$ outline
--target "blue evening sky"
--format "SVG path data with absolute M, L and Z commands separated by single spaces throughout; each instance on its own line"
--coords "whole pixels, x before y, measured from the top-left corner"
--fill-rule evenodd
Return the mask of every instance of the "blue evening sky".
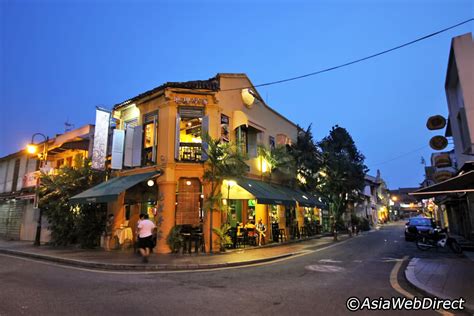
M 0 0 L 0 107 L 0 157 L 21 149 L 36 131 L 52 135 L 64 132 L 64 122 L 68 121 L 77 127 L 94 122 L 96 105 L 109 107 L 165 82 L 207 79 L 219 72 L 245 72 L 255 84 L 281 79 L 319 70 L 384 50 L 470 18 L 474 15 L 473 0 L 429 1 L 412 0 L 398 1 L 179 1 L 113 1 L 109 0 L 53 1 Z M 258 89 L 269 105 L 295 122 L 305 127 L 312 123 L 315 139 L 322 139 L 335 123 L 349 130 L 373 175 L 379 169 L 390 188 L 417 186 L 423 179 L 424 170 L 420 162 L 422 155 L 428 162 L 431 152 L 427 143 L 437 133 L 428 131 L 425 126 L 427 117 L 436 114 L 447 115 L 444 83 L 451 38 L 472 31 L 474 22 L 381 57 L 324 74 L 292 82 Z

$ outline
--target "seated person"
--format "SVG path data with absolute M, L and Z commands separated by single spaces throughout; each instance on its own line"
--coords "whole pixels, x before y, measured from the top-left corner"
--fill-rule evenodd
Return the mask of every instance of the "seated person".
M 255 223 L 252 219 L 251 221 L 246 224 L 244 228 L 249 229 L 254 229 L 256 228 Z
M 243 223 L 239 222 L 237 222 L 237 236 L 241 236 L 242 234 L 242 229 L 244 228 Z
M 258 237 L 257 235 L 258 241 L 258 245 L 261 246 L 262 244 L 262 239 L 263 241 L 263 245 L 265 240 L 266 235 L 265 234 L 266 230 L 266 226 L 263 223 L 261 218 L 260 218 L 256 227 L 257 233 L 258 231 Z
M 257 237 L 255 230 L 256 226 L 255 227 L 255 222 L 252 220 L 246 224 L 244 228 L 248 229 L 247 230 L 249 239 L 255 241 L 255 240 Z

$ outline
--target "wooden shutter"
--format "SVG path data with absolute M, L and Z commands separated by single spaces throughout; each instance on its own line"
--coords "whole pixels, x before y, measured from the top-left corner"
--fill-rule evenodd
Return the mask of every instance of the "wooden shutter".
M 133 128 L 132 155 L 132 165 L 133 167 L 142 165 L 141 164 L 142 146 L 143 130 L 142 126 L 137 126 Z
M 209 136 L 209 116 L 204 116 L 202 119 L 202 126 L 201 130 L 202 146 L 201 160 L 205 162 L 208 158 L 207 152 L 208 148 L 208 144 L 206 140 L 207 136 L 208 134 Z
M 134 127 L 130 125 L 129 124 L 126 128 L 125 139 L 125 143 L 124 162 L 124 166 L 130 167 L 134 164 L 132 163 L 133 149 L 134 129 Z
M 112 150 L 111 167 L 113 169 L 118 169 L 118 170 L 122 169 L 123 165 L 124 144 L 125 132 L 124 130 L 119 130 L 115 129 L 113 132 Z
M 179 113 L 178 113 L 176 117 L 175 136 L 175 159 L 178 160 L 179 160 L 179 156 L 180 138 L 180 127 L 181 117 Z

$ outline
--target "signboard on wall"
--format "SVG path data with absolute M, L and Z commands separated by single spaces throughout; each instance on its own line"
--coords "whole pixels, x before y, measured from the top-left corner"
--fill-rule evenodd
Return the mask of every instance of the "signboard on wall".
M 92 169 L 105 170 L 105 165 L 107 154 L 107 147 L 111 112 L 104 109 L 98 108 L 96 110 L 96 117 L 94 137 L 94 142 L 92 156 Z
M 25 174 L 23 178 L 23 180 L 22 187 L 25 188 L 31 187 L 35 187 L 39 178 L 39 172 L 33 171 L 35 172 L 30 172 Z

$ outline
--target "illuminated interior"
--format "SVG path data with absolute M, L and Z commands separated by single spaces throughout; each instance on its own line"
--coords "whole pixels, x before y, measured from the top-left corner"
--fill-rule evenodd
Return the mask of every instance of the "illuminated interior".
M 180 150 L 180 161 L 200 161 L 201 159 L 202 130 L 202 118 L 181 118 L 180 123 L 180 132 L 179 136 Z

